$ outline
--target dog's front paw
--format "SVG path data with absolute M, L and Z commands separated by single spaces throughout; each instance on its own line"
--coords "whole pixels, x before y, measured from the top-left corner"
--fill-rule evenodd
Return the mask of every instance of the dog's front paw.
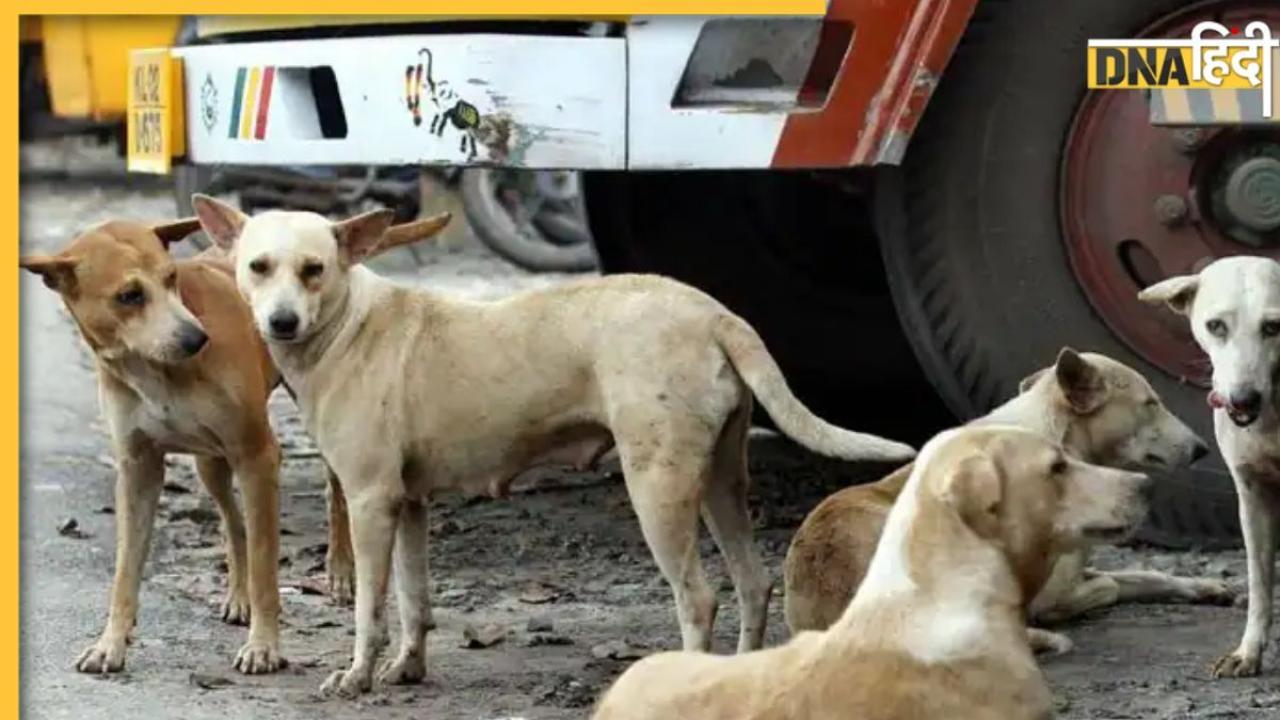
M 1225 606 L 1232 606 L 1238 594 L 1225 583 L 1217 580 L 1199 579 L 1192 583 L 1193 602 Z
M 321 685 L 320 692 L 327 696 L 336 696 L 350 699 L 354 699 L 370 690 L 372 685 L 371 673 L 367 670 L 353 667 L 345 671 L 338 671 L 331 674 L 325 682 Z
M 399 657 L 384 663 L 378 674 L 378 681 L 385 685 L 399 685 L 420 683 L 426 674 L 425 659 L 421 653 L 401 653 Z
M 1228 678 L 1251 677 L 1259 674 L 1261 663 L 1261 657 L 1259 652 L 1246 652 L 1240 648 L 1219 658 L 1213 665 L 1212 674 L 1213 678 Z
M 123 670 L 126 650 L 126 644 L 122 642 L 114 642 L 102 639 L 85 650 L 79 657 L 75 666 L 78 672 L 87 673 L 102 674 L 119 672 Z
M 226 598 L 221 606 L 221 620 L 227 624 L 245 626 L 249 624 L 251 617 L 250 605 L 246 591 L 229 590 Z
M 279 654 L 279 650 L 275 643 L 250 640 L 240 649 L 234 662 L 234 667 L 243 674 L 264 674 L 273 673 L 287 666 L 287 660 Z
M 1070 652 L 1074 647 L 1073 642 L 1066 635 L 1036 628 L 1027 628 L 1027 638 L 1034 653 L 1055 656 L 1063 655 Z
M 330 599 L 334 604 L 342 606 L 349 606 L 353 604 L 355 591 L 355 570 L 354 563 L 350 557 L 335 554 L 331 552 L 326 556 L 326 565 L 329 595 Z

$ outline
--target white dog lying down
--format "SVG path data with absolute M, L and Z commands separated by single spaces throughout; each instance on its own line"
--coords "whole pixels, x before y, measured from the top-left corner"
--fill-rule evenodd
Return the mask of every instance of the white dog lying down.
M 595 720 L 675 719 L 717 720 L 851 718 L 862 720 L 1036 720 L 1051 717 L 1051 695 L 1027 641 L 1023 605 L 1051 572 L 1049 558 L 1089 536 L 1106 537 L 1127 530 L 1145 514 L 1145 475 L 1082 463 L 1037 433 L 1009 426 L 981 426 L 949 430 L 927 443 L 891 512 L 865 581 L 839 620 L 826 631 L 802 631 L 783 647 L 730 657 L 679 651 L 651 656 L 633 665 L 604 696 L 596 709 Z
M 842 458 L 893 461 L 915 456 L 909 446 L 835 427 L 815 416 L 792 395 L 778 367 L 753 329 L 709 296 L 679 283 L 654 276 L 619 276 L 583 281 L 490 303 L 463 302 L 392 284 L 357 264 L 382 238 L 392 218 L 390 211 L 373 212 L 335 225 L 317 214 L 271 211 L 251 218 L 212 199 L 196 196 L 194 206 L 209 236 L 234 251 L 237 282 L 274 359 L 296 396 L 308 429 L 340 478 L 348 499 L 357 571 L 355 653 L 352 667 L 331 677 L 325 687 L 349 696 L 370 689 L 376 652 L 375 638 L 394 552 L 402 639 L 399 655 L 379 675 L 384 682 L 414 682 L 424 677 L 424 637 L 431 624 L 426 561 L 426 498 L 440 488 L 503 491 L 514 476 L 533 465 L 551 463 L 589 464 L 616 442 L 628 491 L 657 564 L 673 590 L 685 649 L 708 650 L 716 606 L 696 549 L 700 510 L 728 563 L 741 606 L 740 651 L 761 645 L 771 584 L 753 545 L 747 505 L 746 438 L 754 393 L 783 432 L 814 451 Z
M 1248 611 L 1245 631 L 1237 648 L 1219 659 L 1212 668 L 1215 678 L 1257 675 L 1271 626 L 1275 546 L 1275 526 L 1280 507 L 1280 408 L 1277 379 L 1280 374 L 1280 263 L 1261 257 L 1230 257 L 1213 262 L 1196 275 L 1174 277 L 1147 288 L 1138 297 L 1148 303 L 1163 304 L 1188 317 L 1196 341 L 1208 355 L 1213 366 L 1212 389 L 1209 400 L 1214 409 L 1215 435 L 1237 490 L 1248 568 Z

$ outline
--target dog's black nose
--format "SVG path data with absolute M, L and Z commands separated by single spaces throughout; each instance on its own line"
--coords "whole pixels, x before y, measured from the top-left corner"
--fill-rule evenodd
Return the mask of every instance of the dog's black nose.
M 296 333 L 299 323 L 299 318 L 295 312 L 287 310 L 278 310 L 269 316 L 269 325 L 274 336 L 287 338 L 291 337 Z
M 1207 445 L 1202 442 L 1196 442 L 1192 454 L 1192 463 L 1196 462 L 1206 457 L 1209 453 L 1209 449 Z
M 207 344 L 208 338 L 207 334 L 199 327 L 193 324 L 185 323 L 180 329 L 178 333 L 178 341 L 181 348 L 188 356 L 194 356 Z
M 1232 410 L 1248 416 L 1255 416 L 1260 412 L 1262 403 L 1262 396 L 1260 392 L 1252 388 L 1234 391 L 1229 395 L 1229 400 Z

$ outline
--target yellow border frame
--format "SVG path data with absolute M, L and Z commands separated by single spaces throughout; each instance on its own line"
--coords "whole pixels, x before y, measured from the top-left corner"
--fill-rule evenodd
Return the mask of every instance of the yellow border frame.
M 0 282 L 0 301 L 8 310 L 3 313 L 3 334 L 13 340 L 0 355 L 0 372 L 4 373 L 0 452 L 11 472 L 10 502 L 0 504 L 0 527 L 9 528 L 0 541 L 0 577 L 5 581 L 0 603 L 9 621 L 4 627 L 0 645 L 9 648 L 0 661 L 0 695 L 17 718 L 21 709 L 20 660 L 21 649 L 19 492 L 20 488 L 20 366 L 18 257 L 17 231 L 10 236 L 6 252 L 9 279 Z M 14 101 L 0 128 L 12 169 L 12 185 L 5 184 L 3 210 L 20 231 L 18 114 L 19 96 L 17 52 L 20 16 L 50 14 L 174 14 L 269 14 L 352 15 L 352 4 L 345 0 L 275 0 L 269 13 L 264 13 L 261 5 L 244 2 L 196 0 L 175 8 L 173 4 L 143 0 L 130 5 L 127 13 L 103 13 L 101 8 L 83 0 L 49 0 L 47 2 L 17 2 L 16 12 L 4 17 L 1 35 L 9 43 L 0 72 L 5 93 Z M 437 0 L 430 4 L 431 14 L 441 16 L 531 16 L 531 3 L 538 6 L 537 16 L 609 17 L 643 15 L 824 15 L 828 0 Z M 423 3 L 404 0 L 385 0 L 361 5 L 359 14 L 422 14 Z
M 19 155 L 18 128 L 19 76 L 18 72 L 19 14 L 3 17 L 3 30 L 0 35 L 11 43 L 1 70 L 5 92 L 13 101 L 11 110 L 5 113 L 0 133 L 5 139 L 6 155 L 11 158 L 12 186 L 5 182 L 3 209 L 5 216 L 10 217 L 15 229 L 5 253 L 10 270 L 0 286 L 0 302 L 8 310 L 2 314 L 3 336 L 11 338 L 11 342 L 0 356 L 0 371 L 3 375 L 3 417 L 0 421 L 0 457 L 9 458 L 5 463 L 11 470 L 10 500 L 0 504 L 0 525 L 9 529 L 0 540 L 0 574 L 5 588 L 0 598 L 5 616 L 10 619 L 0 636 L 0 647 L 9 648 L 0 661 L 0 694 L 18 718 L 20 711 L 20 647 L 21 627 L 20 604 L 20 521 L 19 502 L 21 482 L 20 465 L 19 345 L 18 240 L 21 223 L 19 213 Z
M 125 12 L 110 12 L 83 0 L 46 0 L 42 2 L 18 2 L 18 14 L 209 15 L 329 15 L 333 16 L 378 15 L 405 15 L 453 17 L 536 17 L 569 16 L 607 17 L 644 15 L 825 15 L 828 0 L 471 0 L 434 0 L 427 4 L 405 0 L 380 0 L 355 8 L 349 0 L 272 0 L 269 11 L 254 3 L 223 0 L 191 0 L 180 5 L 143 0 L 131 4 Z

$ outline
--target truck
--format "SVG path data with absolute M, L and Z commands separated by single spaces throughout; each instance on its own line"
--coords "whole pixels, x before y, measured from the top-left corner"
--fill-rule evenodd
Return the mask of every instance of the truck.
M 1184 38 L 1204 19 L 1234 26 L 1261 20 L 1280 35 L 1280 7 L 1270 0 L 830 0 L 824 17 L 688 16 L 584 18 L 197 17 L 186 43 L 132 53 L 129 152 L 133 168 L 173 173 L 180 188 L 199 188 L 201 174 L 222 166 L 471 166 L 582 170 L 582 191 L 596 252 L 604 272 L 657 272 L 703 287 L 758 327 L 802 400 L 836 422 L 919 441 L 919 432 L 980 414 L 1017 392 L 1019 380 L 1051 362 L 1062 346 L 1105 353 L 1143 371 L 1173 410 L 1211 438 L 1211 417 L 1204 403 L 1208 367 L 1182 321 L 1139 304 L 1138 289 L 1233 253 L 1280 257 L 1280 128 L 1259 111 L 1261 90 L 1090 91 L 1085 46 L 1095 38 Z M 1234 492 L 1220 456 L 1157 482 L 1144 539 L 1170 546 L 1218 546 L 1239 542 Z
M 131 49 L 178 42 L 181 18 L 170 16 L 46 16 L 22 15 L 19 28 L 20 135 L 23 139 L 71 135 L 95 135 L 104 139 L 114 139 L 124 134 L 127 100 L 127 74 Z

